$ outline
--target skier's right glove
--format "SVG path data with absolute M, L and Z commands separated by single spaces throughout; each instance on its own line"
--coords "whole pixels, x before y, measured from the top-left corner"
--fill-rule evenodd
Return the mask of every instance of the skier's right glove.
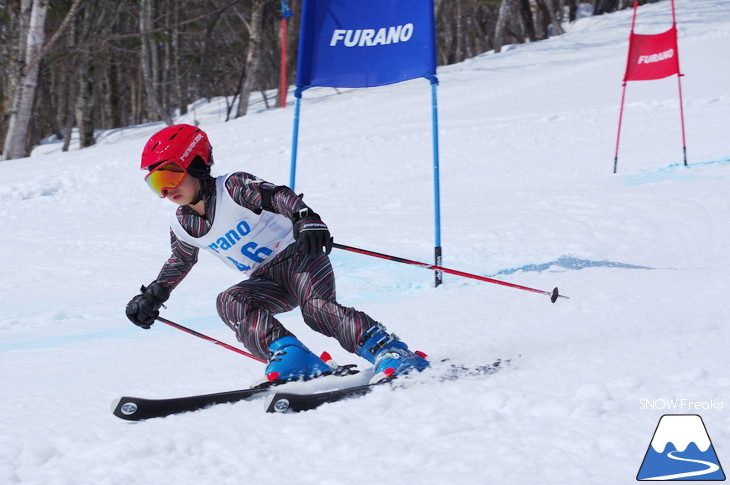
M 141 328 L 149 329 L 159 315 L 159 309 L 170 296 L 170 292 L 165 288 L 156 282 L 152 282 L 148 287 L 141 286 L 141 293 L 133 298 L 126 306 L 126 314 L 130 321 Z

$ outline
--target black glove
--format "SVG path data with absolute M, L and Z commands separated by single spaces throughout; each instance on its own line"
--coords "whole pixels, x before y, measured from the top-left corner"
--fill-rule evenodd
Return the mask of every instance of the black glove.
M 145 329 L 149 329 L 159 315 L 159 309 L 169 297 L 171 292 L 156 282 L 152 282 L 148 287 L 142 286 L 140 290 L 142 292 L 133 298 L 126 306 L 126 314 L 130 321 L 136 325 Z
M 304 208 L 297 213 L 294 222 L 293 235 L 301 251 L 312 257 L 319 257 L 322 253 L 323 247 L 326 254 L 330 254 L 332 247 L 332 238 L 326 224 L 322 222 L 319 216 L 308 208 Z

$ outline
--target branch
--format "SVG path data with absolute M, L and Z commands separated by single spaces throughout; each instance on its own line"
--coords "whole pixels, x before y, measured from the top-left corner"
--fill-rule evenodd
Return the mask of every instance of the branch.
M 49 40 L 44 45 L 38 53 L 25 68 L 25 72 L 27 72 L 40 62 L 48 52 L 56 41 L 58 40 L 75 16 L 80 6 L 85 0 L 74 0 L 66 16 L 60 26 Z

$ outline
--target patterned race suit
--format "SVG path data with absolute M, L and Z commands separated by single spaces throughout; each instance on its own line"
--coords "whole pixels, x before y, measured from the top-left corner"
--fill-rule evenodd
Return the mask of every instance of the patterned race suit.
M 155 281 L 169 290 L 175 288 L 197 262 L 199 250 L 203 248 L 217 255 L 230 266 L 249 277 L 224 291 L 217 297 L 217 310 L 224 322 L 235 331 L 238 339 L 255 356 L 265 360 L 271 342 L 291 334 L 274 316 L 300 306 L 305 323 L 317 332 L 336 338 L 344 349 L 355 353 L 362 334 L 376 323 L 371 317 L 352 308 L 342 306 L 336 300 L 334 272 L 326 254 L 313 258 L 300 251 L 292 237 L 292 221 L 305 204 L 287 187 L 273 185 L 246 173 L 238 172 L 229 176 L 201 179 L 201 187 L 205 203 L 205 216 L 201 217 L 187 205 L 178 207 L 171 222 L 171 255 Z M 253 240 L 254 236 L 267 241 L 265 245 Z

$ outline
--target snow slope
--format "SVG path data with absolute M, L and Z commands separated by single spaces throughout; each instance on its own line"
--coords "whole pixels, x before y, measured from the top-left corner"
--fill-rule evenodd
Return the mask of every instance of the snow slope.
M 259 402 L 244 402 L 134 425 L 111 415 L 108 404 L 118 396 L 169 397 L 246 387 L 263 373 L 259 363 L 160 324 L 145 332 L 128 323 L 122 309 L 142 284 L 152 281 L 169 253 L 166 215 L 172 206 L 150 194 L 137 167 L 141 147 L 159 123 L 104 133 L 96 147 L 61 154 L 59 144 L 41 145 L 30 159 L 0 163 L 0 369 L 0 484 L 192 484 L 217 483 L 366 484 L 396 481 L 467 484 L 602 484 L 633 483 L 660 416 L 666 413 L 701 413 L 721 463 L 730 461 L 728 282 L 730 157 L 726 121 L 730 115 L 730 2 L 719 0 L 677 1 L 677 12 L 690 168 L 683 167 L 676 78 L 628 85 L 618 175 L 611 171 L 631 11 L 578 20 L 564 36 L 488 54 L 439 70 L 444 265 L 550 291 L 556 285 L 569 299 L 552 304 L 544 296 L 451 276 L 436 290 L 429 271 L 344 252 L 333 253 L 340 301 L 366 311 L 435 359 L 452 357 L 466 364 L 483 364 L 498 358 L 518 358 L 510 369 L 492 376 L 436 384 L 423 377 L 406 391 L 378 393 L 301 415 L 265 415 Z M 297 190 L 325 218 L 338 242 L 430 262 L 433 243 L 430 90 L 425 80 L 369 90 L 310 89 L 303 98 Z M 288 183 L 292 109 L 264 111 L 225 124 L 216 101 L 200 105 L 182 121 L 200 121 L 214 143 L 217 173 L 245 170 L 277 183 Z M 238 277 L 205 254 L 195 269 L 173 294 L 164 316 L 232 344 L 236 339 L 215 314 L 214 297 Z M 295 311 L 281 317 L 314 351 L 328 350 L 341 362 L 365 363 L 307 329 Z M 643 34 L 664 31 L 671 23 L 669 0 L 641 7 L 636 30 Z M 659 409 L 673 399 L 680 403 L 676 409 Z

